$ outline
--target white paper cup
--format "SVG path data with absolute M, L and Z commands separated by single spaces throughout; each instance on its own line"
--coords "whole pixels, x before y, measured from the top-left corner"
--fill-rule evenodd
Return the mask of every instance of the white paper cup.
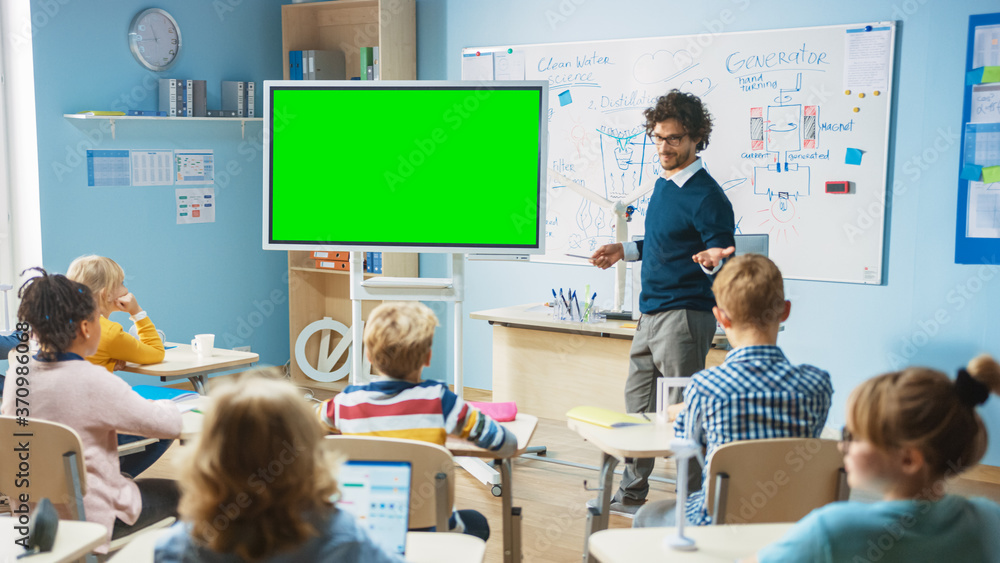
M 192 349 L 199 356 L 206 357 L 214 355 L 214 346 L 215 334 L 197 334 L 191 342 Z

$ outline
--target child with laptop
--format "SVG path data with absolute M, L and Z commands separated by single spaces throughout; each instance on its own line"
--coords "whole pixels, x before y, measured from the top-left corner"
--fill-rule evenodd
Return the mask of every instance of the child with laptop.
M 957 561 L 972 563 L 1000 561 L 1000 506 L 989 500 L 944 494 L 945 481 L 977 464 L 987 449 L 987 434 L 983 421 L 975 409 L 993 394 L 1000 394 L 1000 365 L 988 355 L 974 358 L 953 380 L 939 371 L 915 366 L 869 379 L 854 390 L 849 397 L 842 447 L 849 486 L 879 495 L 882 500 L 874 503 L 838 502 L 816 509 L 791 528 L 782 539 L 758 552 L 756 559 L 763 563 L 810 561 L 878 561 L 885 563 L 917 561 Z
M 338 494 L 335 453 L 323 443 L 323 433 L 315 423 L 310 408 L 291 383 L 262 376 L 259 372 L 214 385 L 201 433 L 180 460 L 181 518 L 156 544 L 154 560 L 158 563 L 201 563 L 341 561 L 345 563 L 401 563 L 402 558 L 377 546 L 352 515 L 335 507 L 331 498 Z
M 448 434 L 470 441 L 503 457 L 511 456 L 518 446 L 516 436 L 453 393 L 444 382 L 420 380 L 422 369 L 430 365 L 433 334 L 438 322 L 432 311 L 420 302 L 388 302 L 374 308 L 365 326 L 364 345 L 366 354 L 373 367 L 383 375 L 367 385 L 349 387 L 332 399 L 325 401 L 316 408 L 322 423 L 332 431 L 348 435 L 367 435 L 420 440 L 444 445 Z M 489 536 L 489 524 L 481 514 L 473 510 L 460 510 L 453 513 L 450 530 L 471 534 L 486 540 Z
M 38 353 L 28 361 L 26 377 L 13 373 L 7 382 L 0 413 L 6 416 L 23 416 L 23 406 L 15 398 L 30 395 L 29 413 L 31 417 L 63 424 L 78 432 L 82 443 L 86 473 L 86 491 L 83 500 L 87 521 L 103 524 L 108 530 L 107 540 L 117 539 L 175 514 L 179 493 L 174 481 L 165 479 L 133 479 L 121 474 L 116 436 L 119 431 L 156 438 L 176 438 L 181 432 L 181 414 L 172 401 L 149 401 L 138 395 L 121 379 L 83 359 L 96 351 L 102 334 L 98 310 L 88 288 L 61 275 L 50 275 L 40 268 L 34 268 L 41 274 L 25 282 L 20 291 L 19 321 L 29 323 L 32 336 L 40 346 Z M 94 550 L 102 554 L 109 547 L 106 543 Z M 61 518 L 70 517 L 68 511 L 60 510 Z
M 828 373 L 813 366 L 791 364 L 776 344 L 780 323 L 788 318 L 791 304 L 784 297 L 782 276 L 776 265 L 760 254 L 747 254 L 730 259 L 722 268 L 711 287 L 717 303 L 712 312 L 733 346 L 722 365 L 696 373 L 684 393 L 684 403 L 674 423 L 676 437 L 694 440 L 706 448 L 706 458 L 724 444 L 739 440 L 791 437 L 819 437 L 826 421 L 833 391 Z M 674 526 L 678 517 L 673 499 L 648 503 L 636 513 L 633 527 Z M 687 522 L 698 525 L 711 522 L 705 503 L 705 473 L 701 489 L 690 494 L 686 508 Z

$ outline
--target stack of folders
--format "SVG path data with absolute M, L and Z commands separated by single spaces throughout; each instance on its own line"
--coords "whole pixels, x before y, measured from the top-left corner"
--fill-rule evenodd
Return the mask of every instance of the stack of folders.
M 255 117 L 255 83 L 251 81 L 249 82 L 237 81 L 221 81 L 222 95 L 222 116 L 227 117 Z
M 350 271 L 350 253 L 345 251 L 311 251 L 311 257 L 315 263 L 315 267 L 319 269 L 324 269 L 346 271 Z M 363 271 L 366 273 L 382 273 L 382 256 L 381 252 L 365 252 L 364 267 Z
M 206 80 L 159 79 L 158 108 L 156 115 L 162 114 L 171 117 L 203 117 L 208 116 L 207 103 Z
M 343 51 L 335 50 L 307 50 L 289 51 L 289 80 L 342 80 L 346 78 L 346 60 Z

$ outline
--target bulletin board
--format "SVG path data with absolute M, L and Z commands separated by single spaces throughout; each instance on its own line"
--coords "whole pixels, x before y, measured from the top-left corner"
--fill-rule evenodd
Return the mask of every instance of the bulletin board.
M 970 16 L 964 96 L 963 123 L 958 191 L 956 231 L 955 262 L 961 264 L 997 263 L 1000 252 L 1000 13 Z
M 674 88 L 701 96 L 715 120 L 708 148 L 700 154 L 707 169 L 723 188 L 735 208 L 736 234 L 768 234 L 770 254 L 787 278 L 881 284 L 889 118 L 891 111 L 895 22 L 866 23 L 776 30 L 569 43 L 463 48 L 462 71 L 464 80 L 545 79 L 550 83 L 548 167 L 613 203 L 650 189 L 662 170 L 654 146 L 645 134 L 643 110 L 655 104 L 656 98 Z M 587 200 L 550 175 L 547 196 L 546 254 L 535 259 L 559 263 L 584 263 L 571 255 L 589 255 L 596 247 L 615 240 L 615 218 L 609 206 Z M 642 235 L 649 193 L 637 200 L 627 236 Z

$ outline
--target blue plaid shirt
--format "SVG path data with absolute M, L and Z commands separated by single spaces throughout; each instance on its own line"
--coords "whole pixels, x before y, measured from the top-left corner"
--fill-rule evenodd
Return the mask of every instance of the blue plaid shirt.
M 795 437 L 819 437 L 826 422 L 833 390 L 828 372 L 809 365 L 793 366 L 777 346 L 764 345 L 738 348 L 728 353 L 722 365 L 704 370 L 694 375 L 684 394 L 685 407 L 674 423 L 676 437 L 695 440 L 707 448 L 706 457 L 710 457 L 717 448 L 729 442 L 740 440 Z M 686 513 L 688 522 L 699 525 L 711 523 L 705 503 L 708 471 L 703 474 L 702 489 L 689 495 Z

